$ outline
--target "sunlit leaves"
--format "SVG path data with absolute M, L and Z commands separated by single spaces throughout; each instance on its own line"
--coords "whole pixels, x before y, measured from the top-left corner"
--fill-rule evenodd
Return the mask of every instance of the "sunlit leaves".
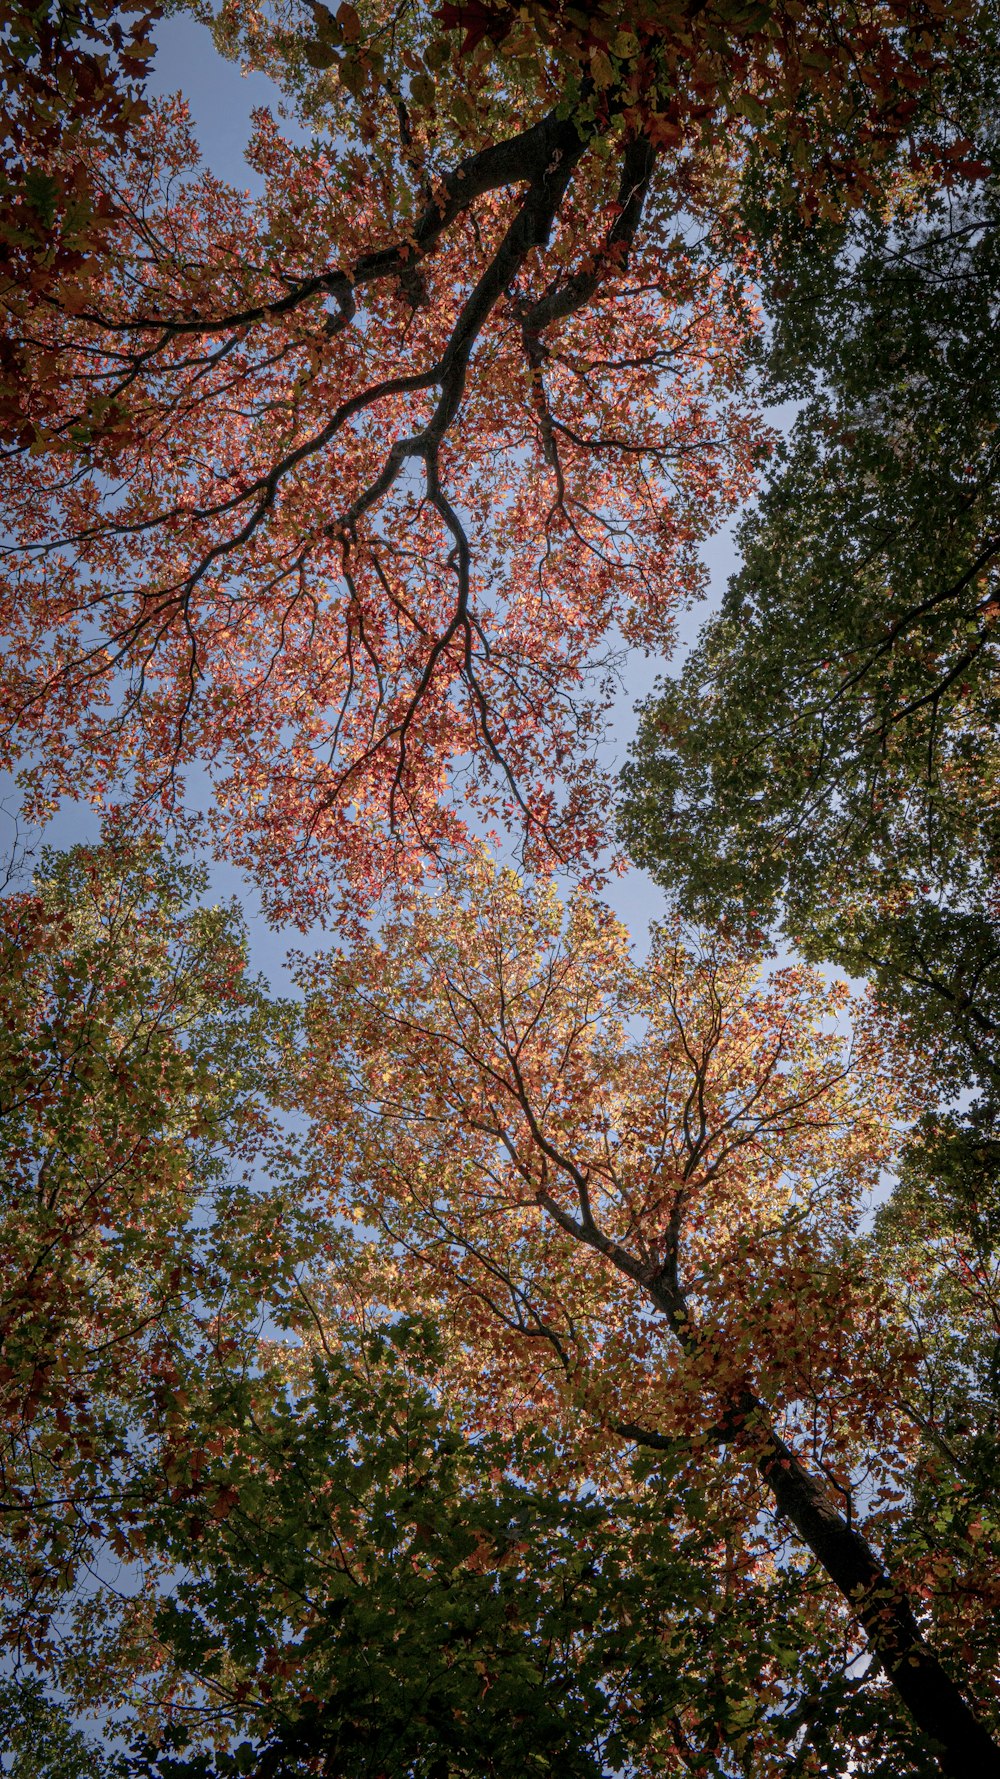
M 0 1400 L 4 1537 L 12 1618 L 24 1653 L 43 1640 L 53 1607 L 104 1539 L 120 1561 L 142 1548 L 130 1540 L 151 1491 L 184 1483 L 186 1442 L 185 1373 L 243 1346 L 261 1306 L 293 1267 L 304 1229 L 301 1208 L 283 1200 L 281 1146 L 266 1095 L 268 1060 L 281 1033 L 282 1017 L 246 974 L 245 934 L 234 910 L 191 906 L 205 878 L 144 842 L 113 831 L 105 845 L 45 856 L 31 887 L 9 892 L 0 905 L 0 1141 L 4 1178 L 0 1272 Z M 165 1441 L 152 1486 L 139 1461 L 149 1441 Z M 253 1179 L 250 1166 L 267 1150 L 275 1172 L 268 1184 Z

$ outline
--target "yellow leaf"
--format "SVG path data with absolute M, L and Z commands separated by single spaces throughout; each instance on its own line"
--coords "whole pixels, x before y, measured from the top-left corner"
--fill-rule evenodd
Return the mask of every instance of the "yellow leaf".
M 599 48 L 593 48 L 591 52 L 590 59 L 591 71 L 596 84 L 601 88 L 610 86 L 615 81 L 615 71 L 613 65 L 605 51 Z

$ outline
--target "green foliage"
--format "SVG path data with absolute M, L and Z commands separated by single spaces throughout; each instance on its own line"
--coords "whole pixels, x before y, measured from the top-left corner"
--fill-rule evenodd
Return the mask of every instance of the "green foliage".
M 320 1357 L 301 1390 L 276 1391 L 273 1379 L 249 1384 L 208 1417 L 206 1432 L 228 1426 L 225 1448 L 202 1475 L 203 1513 L 177 1513 L 167 1549 L 191 1571 L 160 1612 L 159 1631 L 172 1644 L 179 1666 L 222 1700 L 232 1743 L 201 1768 L 195 1754 L 160 1757 L 157 1773 L 305 1772 L 320 1753 L 342 1774 L 595 1774 L 623 1763 L 631 1737 L 652 1727 L 643 1669 L 658 1666 L 656 1617 L 645 1627 L 630 1567 L 630 1542 L 596 1499 L 565 1499 L 518 1484 L 509 1467 L 518 1454 L 494 1439 L 469 1441 L 447 1426 L 418 1373 L 434 1353 L 428 1331 L 402 1325 L 347 1357 Z M 695 1566 L 677 1558 L 663 1576 L 689 1595 L 702 1587 Z
M 936 1430 L 938 1451 L 983 1499 L 996 1495 L 1000 1446 L 1000 1319 L 995 1281 L 1000 1263 L 1000 1134 L 982 1118 L 937 1115 L 924 1121 L 911 1138 L 904 1156 L 899 1183 L 876 1219 L 876 1246 L 897 1277 L 905 1279 L 913 1314 L 921 1332 L 925 1418 Z
M 112 827 L 106 845 L 44 856 L 32 887 L 0 902 L 0 1159 L 6 1188 L 0 1218 L 0 1450 L 7 1630 L 26 1655 L 44 1646 L 52 1614 L 90 1554 L 105 1539 L 120 1559 L 137 1555 L 134 1533 L 151 1489 L 169 1486 L 184 1436 L 184 1378 L 253 1347 L 261 1304 L 288 1278 L 306 1239 L 307 1220 L 285 1203 L 280 1136 L 269 1105 L 270 1073 L 290 1018 L 247 976 L 245 933 L 235 909 L 198 907 L 205 876 L 148 841 L 135 842 Z M 253 1167 L 264 1151 L 274 1163 L 274 1180 L 261 1187 Z M 142 1467 L 150 1443 L 159 1454 L 155 1486 Z
M 781 243 L 766 380 L 769 394 L 804 402 L 759 506 L 741 529 L 744 564 L 678 680 L 664 683 L 647 706 L 626 783 L 624 834 L 634 858 L 654 870 L 690 911 L 766 924 L 778 919 L 807 952 L 876 976 L 882 995 L 943 1040 L 942 1066 L 950 1080 L 971 1073 L 991 1088 L 998 1078 L 997 1027 L 1000 949 L 993 890 L 1000 856 L 998 719 L 1000 715 L 1000 529 L 999 178 L 994 174 L 977 185 L 948 187 L 890 223 L 872 215 L 839 233 L 796 233 Z M 966 102 L 969 129 L 992 160 L 997 139 L 993 96 Z
M 72 1721 L 67 1711 L 47 1697 L 37 1678 L 6 1678 L 0 1682 L 0 1769 L 6 1779 L 128 1779 L 125 1756 L 103 1751 Z
M 793 1567 L 747 1587 L 715 1506 L 657 1463 L 648 1482 L 617 1499 L 537 1487 L 526 1478 L 558 1460 L 538 1436 L 466 1438 L 433 1394 L 434 1336 L 424 1324 L 401 1323 L 343 1353 L 320 1355 L 287 1393 L 271 1379 L 246 1380 L 206 1407 L 205 1440 L 214 1454 L 200 1475 L 200 1502 L 164 1518 L 166 1556 L 187 1572 L 159 1614 L 158 1629 L 189 1689 L 175 1694 L 174 1731 L 137 1761 L 137 1773 L 162 1779 L 223 1779 L 244 1771 L 268 1779 L 330 1770 L 345 1779 L 432 1779 L 445 1774 L 480 1779 L 697 1769 L 708 1776 L 755 1770 L 753 1748 L 812 1749 L 842 1772 L 850 1749 L 866 1775 L 899 1774 L 900 1732 L 883 1693 L 843 1673 L 842 1630 L 823 1608 L 809 1572 Z

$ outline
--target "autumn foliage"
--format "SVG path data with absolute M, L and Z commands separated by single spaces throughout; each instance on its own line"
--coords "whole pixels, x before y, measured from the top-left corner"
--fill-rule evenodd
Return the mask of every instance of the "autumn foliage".
M 959 835 L 978 887 L 989 788 L 926 833 L 851 800 L 852 770 L 881 783 L 887 733 L 861 734 L 841 691 L 804 748 L 802 695 L 866 626 L 865 698 L 946 670 L 895 648 L 901 624 L 937 634 L 974 602 L 977 672 L 988 663 L 995 409 L 982 341 L 995 326 L 990 230 L 997 46 L 989 10 L 943 0 L 569 7 L 561 1 L 247 6 L 236 0 L 211 21 L 218 47 L 276 80 L 293 127 L 255 113 L 246 192 L 203 167 L 183 102 L 141 95 L 149 17 L 103 10 L 10 12 L 0 58 L 11 101 L 0 368 L 1 757 L 34 820 L 74 797 L 107 809 L 103 844 L 50 855 L 0 900 L 0 1411 L 4 1602 L 17 1659 L 59 1682 L 62 1704 L 19 1675 L 0 1712 L 26 1749 L 39 1723 L 69 1757 L 83 1745 L 64 1708 L 128 1709 L 135 1777 L 511 1779 L 516 1775 L 996 1774 L 998 1343 L 993 971 L 973 909 L 949 913 Z M 627 834 L 673 898 L 644 955 L 600 898 L 616 838 L 606 728 L 623 650 L 670 651 L 678 616 L 705 588 L 699 548 L 768 478 L 749 538 L 755 624 L 724 617 L 651 708 L 629 783 Z M 274 923 L 332 926 L 337 946 L 298 959 L 298 1006 L 274 1004 L 250 977 L 239 915 L 208 906 L 199 849 L 245 868 Z M 892 869 L 936 872 L 942 896 L 919 928 L 961 948 L 945 987 L 862 947 L 904 894 L 877 876 L 870 835 L 889 833 Z M 874 992 L 772 950 L 775 900 L 810 913 L 784 935 L 821 959 L 829 921 Z M 977 566 L 892 619 L 900 563 L 942 561 L 941 529 Z M 761 393 L 813 391 L 793 460 L 766 421 Z M 908 706 L 889 723 L 905 777 L 927 754 Z M 958 1038 L 937 1029 L 924 989 L 961 1003 Z M 802 822 L 821 754 L 825 829 Z M 962 426 L 980 470 L 943 473 Z M 850 868 L 830 874 L 827 830 L 850 837 Z M 914 326 L 887 326 L 888 292 L 906 289 Z M 129 1567 L 117 1594 L 101 1564 Z
M 141 93 L 152 47 L 148 36 L 158 9 L 106 4 L 33 5 L 7 0 L 0 10 L 0 91 L 3 95 L 0 248 L 0 271 L 5 303 L 17 313 L 23 304 L 60 290 L 66 280 L 92 275 L 115 222 L 114 209 L 98 166 L 103 155 L 123 151 L 132 131 L 148 109 Z M 4 402 L 28 367 L 15 343 L 7 339 L 0 366 Z
M 265 191 L 254 201 L 203 172 L 181 114 L 165 105 L 135 127 L 125 152 L 82 151 L 117 221 L 105 254 L 63 275 L 52 298 L 15 285 L 8 298 L 3 629 L 10 663 L 2 716 L 9 764 L 31 748 L 33 795 L 101 791 L 123 776 L 146 808 L 172 803 L 192 761 L 212 761 L 218 842 L 262 874 L 275 909 L 305 917 L 330 899 L 340 873 L 364 899 L 462 839 L 464 813 L 521 826 L 533 861 L 588 858 L 607 837 L 595 745 L 608 693 L 599 670 L 618 640 L 665 648 L 679 603 L 701 586 L 695 544 L 749 493 L 766 436 L 746 400 L 743 370 L 753 329 L 752 256 L 733 209 L 736 181 L 767 135 L 815 193 L 857 167 L 857 195 L 897 178 L 898 149 L 962 20 L 951 12 L 848 9 L 823 53 L 809 9 L 625 28 L 604 53 L 602 13 L 579 25 L 481 31 L 471 61 L 448 23 L 408 8 L 397 23 L 345 6 L 337 13 L 224 14 L 223 39 L 280 73 L 320 140 L 293 147 L 262 113 L 250 154 Z M 925 122 L 943 154 L 962 142 L 943 106 L 930 104 Z M 528 74 L 517 46 L 526 30 L 547 46 Z
M 182 1377 L 240 1351 L 257 1305 L 290 1265 L 301 1213 L 282 1207 L 279 1147 L 264 1089 L 267 1047 L 277 1019 L 247 974 L 242 929 L 232 911 L 193 908 L 199 873 L 121 835 L 106 845 L 44 859 L 33 885 L 9 893 L 1 903 L 0 1108 L 4 1179 L 0 1271 L 0 1460 L 4 1532 L 21 1560 L 3 1576 L 9 1641 L 22 1656 L 47 1649 L 55 1608 L 104 1544 L 120 1560 L 139 1555 L 149 1504 L 181 1479 L 170 1467 L 184 1449 Z M 247 1166 L 269 1146 L 276 1171 L 268 1189 L 255 1188 Z
M 599 1446 L 624 1418 L 663 1434 L 701 1434 L 725 1423 L 740 1390 L 759 1387 L 787 1402 L 816 1398 L 816 1380 L 850 1372 L 851 1295 L 845 1280 L 857 1204 L 891 1145 L 893 1090 L 863 1051 L 849 1059 L 837 1021 L 846 997 L 797 967 L 765 984 L 753 956 L 664 927 L 643 964 L 632 959 L 626 933 L 600 905 L 579 899 L 565 918 L 555 896 L 481 868 L 460 901 L 424 906 L 339 962 L 320 963 L 309 977 L 310 1088 L 325 1181 L 341 1182 L 335 1208 L 384 1231 L 408 1289 L 430 1292 L 474 1364 L 463 1381 L 501 1421 L 533 1413 L 588 1415 Z M 680 1348 L 673 1358 L 652 1311 L 665 1315 Z
M 879 170 L 906 136 L 915 162 L 934 142 L 919 114 L 927 85 L 959 44 L 973 9 L 937 1 L 918 8 L 902 0 L 888 4 L 844 6 L 831 12 L 796 3 L 748 5 L 732 0 L 706 5 L 567 5 L 561 0 L 544 0 L 529 10 L 499 0 L 446 0 L 435 16 L 443 25 L 463 28 L 466 52 L 485 41 L 504 58 L 543 66 L 551 84 L 570 69 L 578 82 L 593 89 L 596 103 L 615 109 L 659 147 L 674 149 L 680 144 L 751 126 L 754 152 L 780 163 L 787 197 L 807 214 L 835 215 L 878 188 Z

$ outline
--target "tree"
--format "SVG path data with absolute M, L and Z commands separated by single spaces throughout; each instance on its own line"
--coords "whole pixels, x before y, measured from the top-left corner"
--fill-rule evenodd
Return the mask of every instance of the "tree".
M 831 239 L 779 243 L 768 375 L 772 392 L 805 401 L 760 506 L 742 528 L 744 563 L 679 680 L 664 685 L 648 706 L 627 783 L 624 828 L 633 855 L 653 868 L 688 910 L 781 925 L 807 952 L 871 977 L 936 1060 L 941 1090 L 970 1086 L 994 1097 L 999 1079 L 997 1008 L 996 644 L 998 519 L 996 320 L 998 287 L 995 71 L 963 94 L 963 111 L 992 171 L 964 195 L 938 196 L 891 224 L 869 217 Z
M 909 1384 L 907 1413 L 923 1435 L 911 1482 L 911 1504 L 897 1537 L 898 1558 L 926 1597 L 933 1598 L 936 1621 L 949 1621 L 947 1637 L 969 1666 L 985 1676 L 995 1670 L 996 1652 L 989 1625 L 995 1617 L 1000 1511 L 997 1488 L 1000 1417 L 1000 1308 L 997 1301 L 998 1253 L 998 1144 L 995 1128 L 981 1120 L 938 1115 L 926 1120 L 904 1154 L 899 1185 L 877 1216 L 875 1248 L 915 1333 L 921 1361 Z M 959 1585 L 940 1585 L 947 1569 Z
M 156 1499 L 175 1487 L 184 1493 L 193 1460 L 186 1426 L 185 1390 L 225 1356 L 254 1350 L 260 1306 L 287 1278 L 304 1249 L 308 1213 L 283 1191 L 281 1144 L 267 1096 L 268 1054 L 281 1036 L 281 1015 L 246 974 L 245 932 L 234 909 L 192 907 L 205 875 L 114 827 L 104 845 L 44 856 L 31 888 L 10 892 L 0 903 L 0 1143 L 5 1189 L 0 1226 L 0 1484 L 6 1648 L 13 1659 L 58 1662 L 58 1645 L 75 1583 L 102 1549 L 125 1562 L 142 1557 L 142 1522 Z M 250 1167 L 269 1152 L 274 1173 L 264 1184 Z
M 752 315 L 745 252 L 708 253 L 744 155 L 763 142 L 805 192 L 893 187 L 897 145 L 924 132 L 936 155 L 955 145 L 934 84 L 959 38 L 963 7 L 845 7 L 828 20 L 794 6 L 729 17 L 725 7 L 657 12 L 633 31 L 594 9 L 584 29 L 553 7 L 529 22 L 486 8 L 472 47 L 463 10 L 390 9 L 375 0 L 357 10 L 226 14 L 219 30 L 300 92 L 302 113 L 321 136 L 295 148 L 261 115 L 251 153 L 267 189 L 259 204 L 200 174 L 181 113 L 162 106 L 136 129 L 126 152 L 93 159 L 118 222 L 100 261 L 40 298 L 18 292 L 8 318 L 21 402 L 5 467 L 6 755 L 40 798 L 126 779 L 148 813 L 174 798 L 183 767 L 198 757 L 215 763 L 218 837 L 264 873 L 275 910 L 307 918 L 348 879 L 353 900 L 418 871 L 462 836 L 461 801 L 524 824 L 532 857 L 586 859 L 606 837 L 606 794 L 592 754 L 605 693 L 592 675 L 617 628 L 631 641 L 663 647 L 679 602 L 702 584 L 694 546 L 748 491 L 764 441 L 740 388 Z
M 312 1045 L 304 1092 L 336 1210 L 381 1232 L 381 1244 L 362 1243 L 350 1282 L 341 1263 L 327 1280 L 331 1307 L 353 1294 L 374 1313 L 421 1307 L 436 1317 L 451 1348 L 452 1384 L 493 1428 L 543 1414 L 588 1477 L 614 1475 L 623 1443 L 663 1451 L 728 1521 L 730 1538 L 753 1551 L 765 1511 L 777 1511 L 836 1590 L 825 1609 L 863 1628 L 868 1646 L 927 1741 L 896 1730 L 917 1764 L 936 1749 L 944 1772 L 996 1771 L 1000 1754 L 988 1728 L 988 1687 L 979 1692 L 975 1716 L 955 1686 L 955 1653 L 932 1641 L 925 1609 L 878 1553 L 897 1520 L 917 1431 L 900 1402 L 917 1356 L 856 1239 L 862 1199 L 891 1150 L 894 1064 L 862 1022 L 850 1057 L 828 1023 L 845 999 L 799 965 L 761 984 L 753 956 L 721 938 L 700 951 L 675 927 L 664 928 L 642 968 L 631 963 L 622 931 L 600 907 L 579 898 L 563 931 L 555 897 L 482 870 L 460 899 L 426 903 L 310 976 Z
M 524 1476 L 557 1456 L 536 1431 L 511 1439 L 464 1436 L 455 1409 L 431 1394 L 440 1358 L 432 1331 L 405 1321 L 353 1340 L 298 1367 L 291 1399 L 267 1376 L 244 1385 L 205 1431 L 230 1430 L 205 1476 L 227 1492 L 228 1512 L 191 1523 L 189 1507 L 178 1509 L 166 1551 L 184 1565 L 184 1581 L 162 1609 L 157 1626 L 188 1689 L 172 1696 L 173 1731 L 138 1764 L 161 1779 L 245 1772 L 262 1776 L 307 1773 L 485 1776 L 679 1771 L 676 1739 L 683 1714 L 690 1759 L 717 1773 L 725 1741 L 747 1741 L 764 1707 L 760 1631 L 765 1624 L 792 1649 L 815 1630 L 787 1578 L 736 1599 L 714 1549 L 719 1530 L 709 1519 L 682 1526 L 678 1496 L 661 1485 L 602 1497 L 592 1489 L 537 1487 Z
M 183 769 L 207 756 L 217 768 L 216 838 L 269 882 L 272 911 L 358 913 L 393 877 L 405 885 L 463 843 L 463 775 L 476 816 L 520 820 L 534 863 L 589 862 L 606 834 L 606 796 L 592 757 L 604 693 L 594 671 L 615 635 L 659 647 L 680 600 L 700 586 L 695 544 L 749 490 L 765 441 L 744 384 L 754 317 L 744 201 L 753 181 L 836 227 L 845 201 L 899 208 L 911 179 L 947 191 L 980 169 L 948 106 L 947 56 L 990 37 L 946 7 L 687 9 L 628 15 L 448 6 L 440 20 L 378 4 L 225 16 L 219 32 L 281 75 L 328 140 L 296 148 L 262 115 L 252 151 L 268 189 L 258 205 L 202 175 L 178 107 L 155 109 L 121 151 L 102 124 L 78 141 L 84 181 L 108 199 L 102 252 L 38 277 L 32 247 L 8 296 L 4 746 L 38 808 L 65 789 L 127 792 L 149 824 L 177 811 Z M 315 1186 L 387 1236 L 338 1249 L 318 1318 L 431 1310 L 443 1319 L 442 1378 L 553 1487 L 625 1487 L 625 1451 L 645 1446 L 677 1491 L 672 1538 L 698 1557 L 738 1660 L 714 1633 L 684 1675 L 660 1743 L 674 1767 L 767 1770 L 780 1762 L 997 1771 L 982 1667 L 958 1690 L 963 1614 L 948 1609 L 965 1577 L 956 1543 L 935 1549 L 940 1579 L 912 1594 L 901 1584 L 905 1489 L 929 1435 L 901 1401 L 919 1361 L 856 1225 L 860 1192 L 892 1150 L 895 1095 L 870 1033 L 849 1065 L 829 1027 L 843 1000 L 803 970 L 757 986 L 752 957 L 725 933 L 702 953 L 674 928 L 643 977 L 599 908 L 579 900 L 562 950 L 554 902 L 472 872 L 476 908 L 427 905 L 319 976 L 304 1097 L 320 1127 Z M 298 1574 L 288 1495 L 261 1489 L 270 1451 L 335 1462 L 350 1431 L 271 1395 L 256 1460 L 227 1445 L 234 1374 L 259 1362 L 252 1314 L 300 1245 L 272 1252 L 285 1204 L 222 1187 L 210 1235 L 182 1195 L 217 1185 L 198 1138 L 216 1063 L 226 1082 L 211 1140 L 254 1135 L 263 1111 L 243 1076 L 228 1099 L 230 1044 L 257 1066 L 255 1020 L 218 1024 L 213 946 L 193 963 L 208 999 L 157 972 L 202 927 L 154 906 L 94 950 L 70 909 L 104 907 L 86 864 L 70 871 L 58 926 L 24 926 L 32 969 L 12 997 L 15 1181 L 32 1210 L 11 1269 L 10 1439 L 18 1630 L 25 1651 L 44 1652 L 50 1593 L 114 1515 L 121 1554 L 156 1552 L 155 1523 L 207 1548 L 196 1591 L 169 1622 L 208 1681 L 214 1636 L 262 1714 L 261 1760 L 337 1757 L 353 1724 L 371 1744 L 371 1698 L 332 1718 L 291 1681 L 268 1718 L 266 1651 L 285 1631 L 259 1604 L 269 1581 L 287 1605 Z M 377 1643 L 386 1686 L 409 1686 L 443 1611 L 432 1568 L 494 1514 L 473 1442 L 436 1470 L 444 1504 L 411 1644 Z M 561 1620 L 562 1652 L 586 1674 L 558 1727 L 568 1759 L 590 1760 L 579 1705 L 653 1657 L 647 1641 L 596 1649 Z M 510 1696 L 545 1705 L 516 1654 L 553 1622 L 529 1552 L 521 1570 L 525 1624 L 509 1623 Z M 81 983 L 111 998 L 93 1034 L 98 1068 L 75 1069 Z M 794 1638 L 773 1611 L 754 1667 L 746 1632 L 761 1598 L 791 1602 Z M 48 1362 L 48 1317 L 64 1327 L 78 1402 Z M 642 1569 L 622 1576 L 600 1623 L 620 1630 Z M 769 1504 L 795 1528 L 795 1556 L 765 1548 Z M 540 1414 L 560 1436 L 553 1455 L 531 1457 L 524 1423 Z M 385 1629 L 404 1577 L 394 1569 L 369 1590 Z M 855 1685 L 859 1624 L 911 1724 L 876 1671 Z M 468 1663 L 443 1663 L 441 1700 L 470 1698 Z M 495 1700 L 479 1698 L 469 1739 L 482 1765 Z M 248 1524 L 273 1541 L 272 1568 L 247 1560 Z M 349 1645 L 328 1635 L 317 1655 L 341 1678 Z M 456 1750 L 444 1712 L 434 1720 L 435 1758 Z M 376 1528 L 396 1474 L 381 1477 L 366 1529 Z M 484 1611 L 505 1594 L 498 1559 Z M 222 1623 L 229 1588 L 245 1616 Z
M 88 276 L 114 219 L 107 192 L 94 165 L 94 157 L 123 148 L 129 132 L 146 111 L 141 86 L 152 47 L 147 38 L 158 9 L 101 0 L 52 4 L 5 0 L 0 12 L 0 90 L 3 94 L 0 246 L 5 306 L 17 315 L 23 302 L 49 297 L 68 280 Z M 28 367 L 9 338 L 5 338 L 0 389 L 0 431 L 7 438 L 12 421 L 17 439 L 17 390 Z
M 4 1736 L 4 1779 L 128 1779 L 125 1756 L 107 1755 L 73 1722 L 69 1713 L 47 1697 L 41 1682 L 34 1678 L 0 1681 L 0 1728 Z

